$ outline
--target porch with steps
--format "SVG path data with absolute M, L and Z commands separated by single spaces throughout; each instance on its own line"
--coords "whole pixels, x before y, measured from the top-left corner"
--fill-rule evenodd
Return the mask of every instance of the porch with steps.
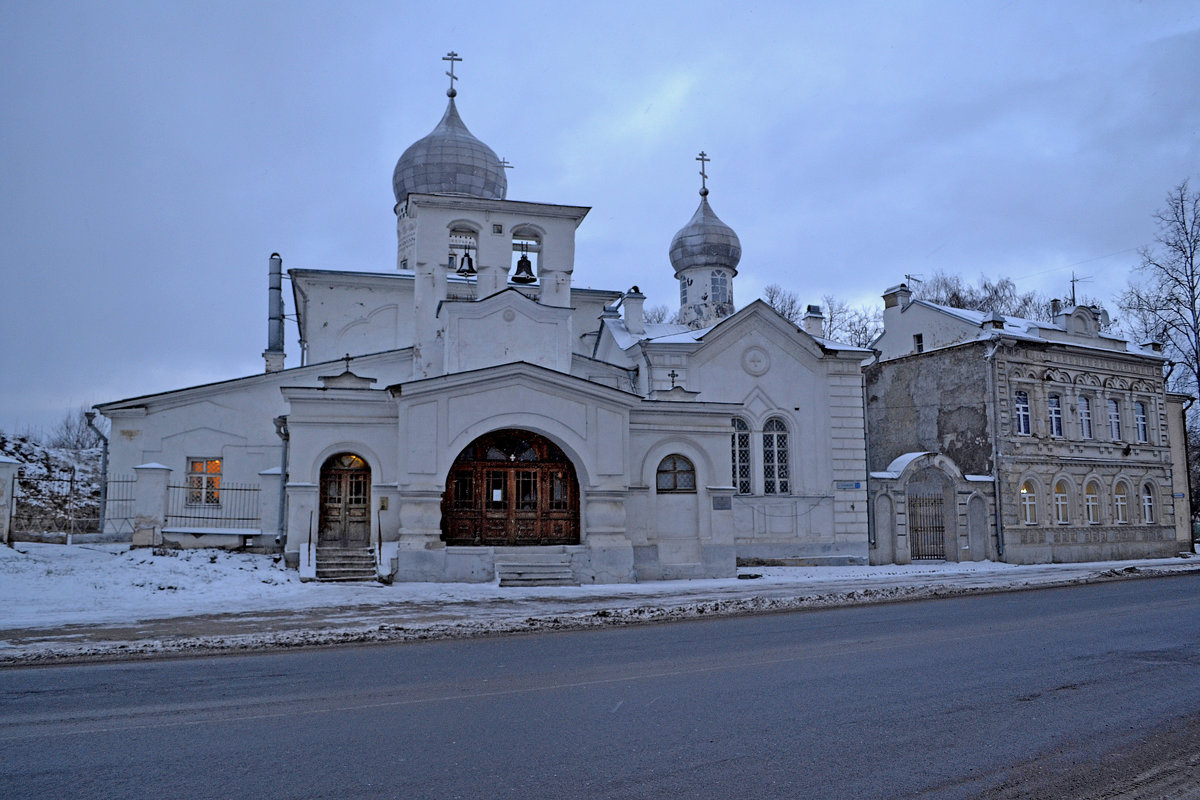
M 572 571 L 570 554 L 560 547 L 531 549 L 523 548 L 497 548 L 494 557 L 495 568 L 501 587 L 510 586 L 570 586 L 579 584 Z
M 377 580 L 376 562 L 374 553 L 371 547 L 357 548 L 318 547 L 316 551 L 316 579 L 320 581 L 334 582 L 371 581 Z

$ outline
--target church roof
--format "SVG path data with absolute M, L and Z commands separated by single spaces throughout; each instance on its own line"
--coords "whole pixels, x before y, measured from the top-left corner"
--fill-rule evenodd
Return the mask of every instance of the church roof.
M 410 193 L 439 194 L 453 194 L 490 199 L 504 199 L 507 191 L 507 178 L 502 163 L 493 150 L 470 133 L 458 112 L 452 95 L 442 119 L 431 133 L 409 146 L 397 162 L 393 175 L 393 186 L 397 204 L 403 203 Z
M 669 256 L 677 277 L 684 270 L 697 267 L 730 269 L 735 274 L 741 255 L 740 242 L 735 232 L 714 214 L 707 200 L 707 190 L 702 190 L 700 204 L 690 221 L 676 233 L 671 242 Z

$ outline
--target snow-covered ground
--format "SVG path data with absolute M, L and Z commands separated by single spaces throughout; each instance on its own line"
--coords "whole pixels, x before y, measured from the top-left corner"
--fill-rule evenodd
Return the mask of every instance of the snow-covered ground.
M 991 562 L 946 563 L 932 562 L 901 566 L 743 568 L 741 578 L 595 586 L 502 588 L 495 584 L 398 583 L 393 585 L 305 583 L 270 556 L 210 550 L 160 551 L 130 550 L 127 545 L 61 545 L 19 542 L 14 548 L 0 547 L 0 661 L 127 652 L 169 652 L 474 634 L 516 630 L 573 627 L 905 599 L 1183 571 L 1200 571 L 1200 558 L 1082 564 L 1018 566 Z

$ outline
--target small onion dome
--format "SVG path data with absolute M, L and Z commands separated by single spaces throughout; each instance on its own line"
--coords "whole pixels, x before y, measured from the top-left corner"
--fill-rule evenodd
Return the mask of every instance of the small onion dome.
M 734 231 L 717 217 L 709 205 L 704 191 L 700 204 L 690 221 L 676 233 L 671 242 L 669 256 L 677 277 L 685 270 L 692 268 L 724 268 L 735 272 L 741 256 L 740 242 Z
M 397 204 L 403 203 L 410 193 L 456 194 L 489 199 L 504 199 L 507 191 L 507 178 L 501 162 L 492 149 L 471 134 L 458 113 L 452 96 L 443 117 L 431 133 L 409 146 L 397 162 L 393 176 L 393 186 Z

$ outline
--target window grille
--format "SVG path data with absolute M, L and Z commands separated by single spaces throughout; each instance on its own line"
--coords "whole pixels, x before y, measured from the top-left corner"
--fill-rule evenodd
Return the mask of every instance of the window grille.
M 751 436 L 749 428 L 746 422 L 740 418 L 734 417 L 731 422 L 735 432 L 731 435 L 732 476 L 738 494 L 752 494 L 751 445 Z
M 187 501 L 188 505 L 219 505 L 222 467 L 222 458 L 189 458 L 186 479 L 186 484 L 188 488 Z
M 764 427 L 763 441 L 764 493 L 769 494 L 788 494 L 790 490 L 787 430 L 783 422 L 776 418 L 771 418 Z
M 688 459 L 680 455 L 668 455 L 658 466 L 656 478 L 656 488 L 659 493 L 696 493 L 696 479 L 694 466 Z

